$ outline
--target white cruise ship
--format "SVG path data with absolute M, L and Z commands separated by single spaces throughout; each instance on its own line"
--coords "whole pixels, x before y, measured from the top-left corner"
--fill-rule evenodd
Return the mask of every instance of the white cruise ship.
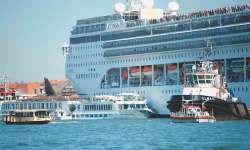
M 114 6 L 116 11 L 114 14 L 78 20 L 72 30 L 68 46 L 63 46 L 63 49 L 66 54 L 66 75 L 72 82 L 79 95 L 88 95 L 92 96 L 99 95 L 113 95 L 124 92 L 136 92 L 145 97 L 150 101 L 149 105 L 162 114 L 168 114 L 166 107 L 166 101 L 169 100 L 171 95 L 181 94 L 183 89 L 184 74 L 183 69 L 184 64 L 188 67 L 184 70 L 192 69 L 187 66 L 192 66 L 204 56 L 204 49 L 208 40 L 212 41 L 214 49 L 209 58 L 219 65 L 220 71 L 229 87 L 231 93 L 239 98 L 250 106 L 250 4 L 241 4 L 237 6 L 227 6 L 212 10 L 204 10 L 187 14 L 178 14 L 179 4 L 174 1 L 169 4 L 169 11 L 154 8 L 152 0 L 127 0 L 127 5 L 119 3 Z

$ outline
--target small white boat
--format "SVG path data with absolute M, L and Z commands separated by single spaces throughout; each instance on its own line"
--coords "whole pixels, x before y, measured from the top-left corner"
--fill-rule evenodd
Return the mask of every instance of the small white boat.
M 202 111 L 201 107 L 197 106 L 188 105 L 184 105 L 181 109 L 180 111 L 176 112 L 172 112 L 170 116 L 171 120 L 176 123 L 203 123 L 207 122 L 208 123 L 212 123 L 216 121 L 215 117 L 212 115 L 211 115 L 206 111 Z

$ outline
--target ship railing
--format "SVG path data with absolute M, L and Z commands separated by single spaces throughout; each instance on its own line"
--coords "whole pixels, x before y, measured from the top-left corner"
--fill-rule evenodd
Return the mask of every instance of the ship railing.
M 80 100 L 80 97 L 78 96 L 45 96 L 41 95 L 39 96 L 29 97 L 25 99 L 15 100 L 13 101 L 28 101 L 32 100 L 36 101 L 43 100 L 52 101 L 50 100 L 62 101 L 66 101 L 64 100 L 71 101 Z
M 122 15 L 116 14 L 111 14 L 113 15 L 109 15 L 97 17 L 92 18 L 82 19 L 77 21 L 77 25 L 81 25 L 85 24 L 84 25 L 88 24 L 92 24 L 97 23 L 110 21 L 122 19 L 121 16 Z
M 246 4 L 244 5 L 220 8 L 212 10 L 207 10 L 195 12 L 187 14 L 180 14 L 176 16 L 172 16 L 166 15 L 162 18 L 161 19 L 145 20 L 136 20 L 128 21 L 126 22 L 126 26 L 127 28 L 139 26 L 144 26 L 152 24 L 169 23 L 177 23 L 183 21 L 194 21 L 195 19 L 206 18 L 211 19 L 209 20 L 216 18 L 223 18 L 224 15 L 229 14 L 237 14 L 237 16 L 242 16 L 240 15 L 250 11 L 250 6 Z

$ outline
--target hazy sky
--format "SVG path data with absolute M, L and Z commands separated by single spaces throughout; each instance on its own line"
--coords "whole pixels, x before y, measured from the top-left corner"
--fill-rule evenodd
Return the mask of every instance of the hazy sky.
M 65 60 L 62 54 L 61 45 L 68 43 L 69 36 L 70 31 L 75 24 L 77 19 L 92 17 L 113 13 L 113 7 L 116 2 L 126 2 L 126 0 L 2 0 L 0 3 L 0 76 L 6 73 L 11 81 L 41 81 L 45 76 L 51 79 L 60 79 L 64 78 L 64 62 Z M 180 12 L 188 12 L 198 10 L 208 9 L 239 4 L 250 4 L 250 0 L 176 0 L 180 3 Z M 166 8 L 170 0 L 155 0 L 155 5 L 160 8 Z

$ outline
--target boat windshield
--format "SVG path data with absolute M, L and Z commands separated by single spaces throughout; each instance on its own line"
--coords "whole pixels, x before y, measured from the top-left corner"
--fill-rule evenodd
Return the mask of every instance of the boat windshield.
M 187 82 L 189 86 L 195 86 L 201 84 L 212 84 L 210 85 L 215 86 L 215 75 L 211 75 L 205 74 L 203 75 L 187 75 Z
M 35 112 L 35 116 L 39 118 L 45 118 L 49 117 L 49 112 L 45 111 L 37 111 L 39 112 Z
M 171 100 L 180 100 L 178 101 L 182 100 L 183 95 L 172 95 L 171 98 Z

